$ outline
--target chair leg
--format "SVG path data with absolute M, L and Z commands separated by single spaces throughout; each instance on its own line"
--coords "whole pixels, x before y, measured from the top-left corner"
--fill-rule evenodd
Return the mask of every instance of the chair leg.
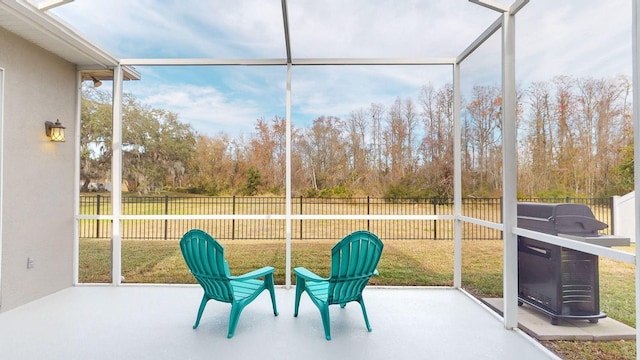
M 361 298 L 357 301 L 360 303 L 362 310 L 366 326 L 369 332 L 373 331 L 372 330 L 372 329 L 369 322 L 365 306 L 364 301 L 362 297 L 359 297 Z
M 330 326 L 330 319 L 329 308 L 328 304 L 324 303 L 325 304 L 321 304 L 318 307 L 320 311 L 324 329 L 326 339 L 331 341 Z
M 279 315 L 276 304 L 275 290 L 274 285 L 273 274 L 268 274 L 265 278 L 265 284 L 270 294 L 274 315 L 277 316 Z
M 299 277 L 297 277 L 296 282 L 296 289 L 295 302 L 294 313 L 294 317 L 298 316 L 299 305 L 300 299 L 305 287 L 304 279 L 302 279 Z
M 201 302 L 198 312 L 196 321 L 194 325 L 193 324 L 193 329 L 196 329 L 198 326 L 205 307 L 209 299 L 204 295 Z
M 239 321 L 239 318 L 244 306 L 239 303 L 234 302 L 231 309 L 230 316 L 228 331 L 228 335 L 227 338 L 230 338 L 229 339 L 233 337 L 237 326 Z

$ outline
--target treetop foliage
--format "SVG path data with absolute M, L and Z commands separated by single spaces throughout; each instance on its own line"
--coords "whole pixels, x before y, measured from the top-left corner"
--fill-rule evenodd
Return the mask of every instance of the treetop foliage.
M 328 115 L 313 120 L 309 127 L 292 126 L 292 189 L 294 196 L 325 196 L 329 197 L 382 196 L 389 199 L 451 196 L 453 187 L 453 90 L 450 84 L 438 89 L 425 84 L 415 98 L 397 99 L 391 104 L 372 103 L 368 108 L 355 109 L 344 119 Z M 627 192 L 633 188 L 633 146 L 631 116 L 630 79 L 623 77 L 604 79 L 561 77 L 544 82 L 534 83 L 518 92 L 518 170 L 519 194 L 523 196 L 575 196 L 604 197 Z M 129 191 L 143 193 L 151 191 L 168 190 L 211 195 L 241 195 L 282 194 L 285 188 L 285 118 L 256 119 L 254 130 L 247 138 L 243 135 L 233 138 L 223 133 L 213 136 L 198 134 L 190 125 L 181 121 L 178 114 L 146 106 L 127 93 L 123 101 L 123 180 Z M 498 196 L 501 192 L 502 175 L 501 124 L 501 91 L 497 85 L 474 87 L 468 99 L 462 101 L 462 163 L 464 196 Z M 85 191 L 91 183 L 108 182 L 111 160 L 111 97 L 97 89 L 85 87 L 82 99 L 81 176 Z

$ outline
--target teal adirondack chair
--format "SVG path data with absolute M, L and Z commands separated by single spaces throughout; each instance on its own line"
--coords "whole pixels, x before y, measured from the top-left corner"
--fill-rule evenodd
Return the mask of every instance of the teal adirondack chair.
M 270 292 L 274 315 L 278 315 L 276 304 L 273 275 L 274 269 L 270 265 L 239 276 L 231 276 L 228 264 L 224 257 L 224 249 L 210 234 L 198 229 L 194 229 L 187 232 L 180 241 L 180 247 L 186 263 L 191 272 L 204 290 L 204 294 L 198 312 L 196 321 L 193 327 L 194 329 L 198 327 L 202 314 L 207 303 L 211 299 L 232 304 L 227 338 L 233 337 L 242 310 L 250 303 L 265 289 Z
M 362 293 L 371 276 L 378 273 L 376 268 L 382 253 L 383 243 L 375 234 L 367 231 L 357 231 L 348 235 L 332 248 L 332 255 L 331 270 L 329 278 L 323 278 L 303 267 L 298 267 L 293 270 L 296 275 L 296 292 L 294 316 L 297 317 L 300 299 L 303 292 L 307 293 L 314 304 L 319 308 L 323 324 L 326 339 L 331 341 L 330 328 L 329 305 L 339 304 L 343 309 L 350 301 L 356 301 L 360 304 L 368 331 L 372 331 L 367 315 Z

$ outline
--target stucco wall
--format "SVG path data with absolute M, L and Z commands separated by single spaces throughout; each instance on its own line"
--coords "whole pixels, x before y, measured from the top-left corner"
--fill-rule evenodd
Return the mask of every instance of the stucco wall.
M 76 70 L 74 65 L 0 28 L 0 67 L 4 68 L 4 129 L 2 134 L 4 175 L 1 183 L 4 199 L 1 215 L 3 228 L 1 240 L 2 250 L 0 301 L 0 311 L 5 311 L 72 285 L 73 281 L 74 151 L 74 136 L 76 104 Z M 66 128 L 66 143 L 53 143 L 45 136 L 44 122 L 60 120 Z M 27 258 L 33 258 L 33 268 L 27 269 Z

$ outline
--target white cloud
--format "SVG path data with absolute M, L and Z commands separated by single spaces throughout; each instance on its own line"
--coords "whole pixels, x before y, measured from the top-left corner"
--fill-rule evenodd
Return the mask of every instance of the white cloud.
M 181 121 L 190 123 L 201 133 L 205 133 L 209 135 L 214 135 L 220 132 L 235 135 L 253 128 L 256 119 L 264 114 L 260 104 L 250 99 L 232 98 L 212 87 L 185 85 L 163 85 L 134 93 L 135 97 L 143 103 L 156 108 L 160 108 L 177 113 Z
M 219 58 L 284 56 L 284 42 L 281 38 L 283 31 L 279 1 L 240 0 L 236 1 L 206 1 L 192 0 L 170 1 L 140 0 L 83 0 L 74 2 L 54 10 L 56 14 L 69 22 L 98 43 L 123 58 L 153 57 L 214 57 Z
M 592 76 L 597 77 L 613 76 L 631 72 L 631 2 L 626 0 L 609 0 L 605 1 L 593 0 L 567 1 L 539 0 L 530 2 L 519 14 L 517 20 L 517 53 L 519 76 L 524 81 L 534 81 L 547 80 L 556 75 Z
M 292 0 L 289 8 L 293 55 L 299 57 L 455 57 L 496 18 L 498 14 L 465 1 L 421 1 L 417 0 L 389 1 L 354 0 L 348 1 L 339 0 L 311 1 Z
M 314 67 L 294 68 L 292 79 L 292 101 L 298 116 L 295 121 L 310 121 L 320 116 L 334 116 L 345 118 L 352 112 L 361 108 L 368 109 L 371 103 L 380 103 L 386 106 L 391 105 L 397 98 L 417 100 L 422 87 L 431 84 L 439 88 L 452 81 L 452 66 L 335 66 L 325 67 Z

